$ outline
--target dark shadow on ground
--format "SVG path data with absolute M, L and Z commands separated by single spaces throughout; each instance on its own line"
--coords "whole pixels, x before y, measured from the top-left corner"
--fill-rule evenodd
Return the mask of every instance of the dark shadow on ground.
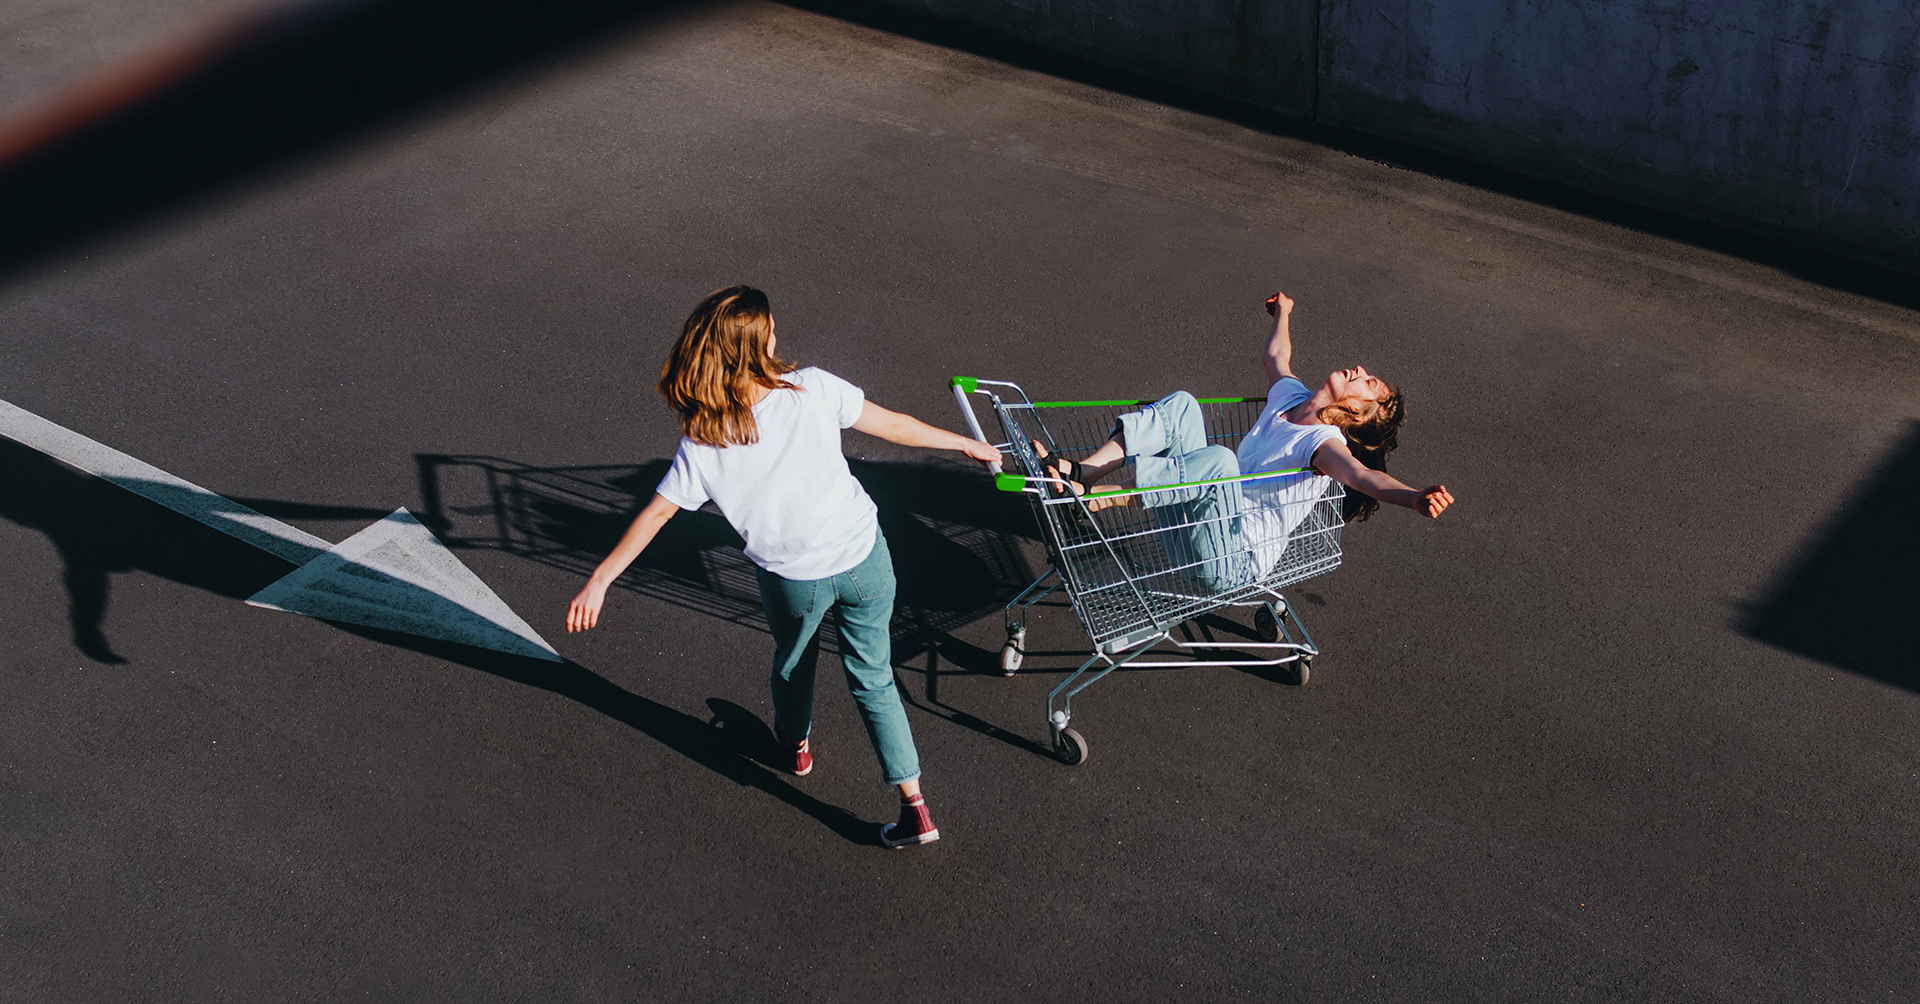
M 354 530 L 361 529 L 364 525 L 387 517 L 391 511 L 355 506 L 322 505 L 233 496 L 227 496 L 233 501 L 268 516 L 281 520 L 328 521 L 343 521 L 353 524 Z
M 1913 422 L 1879 467 L 1757 602 L 1747 609 L 1740 628 L 1751 637 L 1911 691 L 1920 692 L 1920 632 L 1915 631 L 1916 608 L 1920 608 L 1920 422 Z
M 79 472 L 36 451 L 0 437 L 0 517 L 45 534 L 62 556 L 74 645 L 85 655 L 100 663 L 122 664 L 102 630 L 110 593 L 109 573 L 142 571 L 241 601 L 293 570 L 294 565 L 107 482 Z
M 695 5 L 683 0 L 550 0 L 539 5 L 498 0 L 312 0 L 278 5 L 244 23 L 209 26 L 209 36 L 167 70 L 127 80 L 117 93 L 77 109 L 47 137 L 0 167 L 0 274 L 54 252 L 242 182 L 451 100 L 479 86 L 612 42 Z
M 67 466 L 25 446 L 0 437 L 0 517 L 46 535 L 63 559 L 73 641 L 80 652 L 100 663 L 122 664 L 103 631 L 111 573 L 140 571 L 241 601 L 294 570 L 294 565 L 138 495 Z M 711 719 L 695 717 L 630 692 L 575 663 L 557 664 L 363 626 L 330 622 L 340 629 L 389 646 L 418 652 L 568 698 L 639 731 L 739 785 L 758 789 L 809 815 L 853 843 L 877 844 L 877 826 L 790 786 L 774 773 L 771 733 L 752 713 L 718 698 L 708 702 Z M 387 511 L 248 499 L 248 506 L 275 516 L 361 520 L 383 519 Z
M 956 674 L 1001 675 L 1000 653 L 955 636 L 957 629 L 997 615 L 1037 575 L 1023 554 L 1022 542 L 1036 540 L 1039 531 L 1024 496 L 996 491 L 978 467 L 967 463 L 908 463 L 849 460 L 849 467 L 874 499 L 893 555 L 899 586 L 893 629 L 893 662 L 898 673 L 922 676 L 921 687 L 901 687 L 903 698 L 920 710 L 1027 752 L 1051 756 L 1046 746 L 941 699 L 941 679 Z M 613 546 L 668 470 L 667 459 L 632 465 L 539 467 L 488 456 L 418 455 L 423 504 L 418 515 L 451 547 L 502 550 L 586 577 Z M 753 566 L 741 551 L 741 540 L 717 510 L 678 513 L 615 586 L 755 631 L 766 632 Z M 1188 640 L 1256 640 L 1252 629 L 1212 612 L 1182 626 Z M 1069 656 L 1067 665 L 1022 668 L 1023 673 L 1067 674 L 1089 655 L 1083 649 L 1070 652 L 1028 652 L 1029 657 Z M 1281 684 L 1297 681 L 1284 667 L 1232 667 Z M 1192 664 L 1268 657 L 1223 648 Z M 838 637 L 830 617 L 821 634 L 822 651 L 838 653 Z M 1063 592 L 1041 605 L 1072 617 Z M 1121 672 L 1183 671 L 1130 665 Z
M 708 701 L 711 718 L 703 719 L 633 693 L 570 660 L 559 664 L 357 625 L 329 622 L 339 629 L 382 644 L 421 653 L 523 685 L 545 690 L 573 701 L 644 734 L 677 753 L 740 786 L 758 790 L 811 817 L 851 843 L 878 846 L 878 823 L 864 821 L 845 809 L 826 803 L 791 785 L 767 765 L 772 762 L 772 733 L 760 719 L 737 705 L 717 698 Z
M 1913 271 L 1804 246 L 1789 239 L 1721 225 L 1595 193 L 1557 181 L 1495 168 L 1415 145 L 1291 116 L 1242 100 L 1088 60 L 1078 59 L 941 19 L 930 7 L 925 15 L 868 8 L 856 0 L 780 0 L 787 5 L 976 54 L 1024 68 L 1202 114 L 1275 135 L 1291 137 L 1371 160 L 1488 190 L 1779 269 L 1807 281 L 1910 308 L 1920 309 L 1920 277 Z
M 1000 674 L 998 649 L 983 649 L 953 635 L 961 627 L 993 616 L 1036 576 L 1022 552 L 1022 543 L 1038 532 L 1024 498 L 996 491 L 976 465 L 955 463 L 905 463 L 850 460 L 849 467 L 875 500 L 900 582 L 892 633 L 895 670 L 923 676 L 922 700 L 904 685 L 900 692 L 913 706 L 986 736 L 1044 756 L 1046 748 L 939 699 L 942 674 Z M 633 465 L 536 467 L 492 456 L 418 455 L 423 500 L 419 516 L 451 547 L 502 550 L 586 577 L 613 546 L 668 470 L 666 459 Z M 616 586 L 691 612 L 764 633 L 766 629 L 753 566 L 741 550 L 742 541 L 719 512 L 707 509 L 676 514 Z M 838 653 L 838 637 L 831 616 L 820 634 L 823 652 Z
M 875 500 L 900 580 L 894 627 L 896 665 L 936 647 L 949 651 L 949 661 L 972 672 L 998 672 L 998 654 L 955 640 L 950 632 L 994 613 L 1035 577 L 1019 543 L 1037 533 L 1023 499 L 996 491 L 976 466 L 849 460 L 849 466 Z M 585 577 L 610 550 L 652 493 L 670 464 L 664 459 L 633 465 L 538 467 L 496 457 L 418 455 L 423 503 L 418 516 L 451 547 L 501 550 Z M 759 632 L 766 630 L 753 566 L 743 553 L 740 537 L 716 510 L 679 512 L 615 586 Z M 836 633 L 827 629 L 822 636 L 825 650 L 837 651 Z

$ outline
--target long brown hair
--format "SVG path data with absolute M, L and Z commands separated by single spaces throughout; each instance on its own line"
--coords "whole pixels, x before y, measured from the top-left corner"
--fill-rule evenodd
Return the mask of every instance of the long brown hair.
M 1364 414 L 1341 402 L 1326 406 L 1319 414 L 1322 421 L 1340 428 L 1352 455 L 1368 468 L 1384 472 L 1388 455 L 1398 447 L 1397 436 L 1406 419 L 1404 397 L 1400 391 L 1388 385 L 1389 395 L 1377 401 L 1375 407 Z M 1365 521 L 1379 509 L 1378 499 L 1348 487 L 1343 502 L 1343 519 L 1349 523 Z
M 773 327 L 767 294 L 747 285 L 734 285 L 710 293 L 688 318 L 661 371 L 658 390 L 680 416 L 684 435 L 697 443 L 719 447 L 753 444 L 760 438 L 752 413 L 756 388 L 797 389 L 797 385 L 781 378 L 798 367 L 774 356 L 768 349 Z

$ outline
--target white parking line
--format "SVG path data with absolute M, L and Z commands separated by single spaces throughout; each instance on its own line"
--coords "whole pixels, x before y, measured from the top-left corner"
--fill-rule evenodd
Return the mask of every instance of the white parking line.
M 301 567 L 249 598 L 250 605 L 400 632 L 550 661 L 564 661 L 553 648 L 404 508 L 337 545 L 272 518 L 9 403 L 0 400 L 0 435 L 192 518 Z
M 333 547 L 330 542 L 281 522 L 11 404 L 0 399 L 0 435 L 151 500 L 298 565 L 306 563 Z

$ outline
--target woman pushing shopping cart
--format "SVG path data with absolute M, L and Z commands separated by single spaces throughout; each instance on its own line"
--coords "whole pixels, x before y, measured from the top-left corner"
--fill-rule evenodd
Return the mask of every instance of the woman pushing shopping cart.
M 1262 359 L 1270 389 L 1266 398 L 1197 399 L 1183 390 L 1154 401 L 1032 402 L 1016 384 L 956 376 L 952 387 L 975 437 L 987 441 L 967 398 L 973 392 L 989 397 L 1006 441 L 998 445 L 1022 472 L 994 471 L 1000 488 L 1028 493 L 1046 537 L 1052 568 L 1006 606 L 1008 635 L 1001 666 L 1011 676 L 1024 655 L 1027 612 L 1033 604 L 1063 586 L 1095 646 L 1091 656 L 1048 695 L 1048 718 L 1054 750 L 1067 764 L 1085 763 L 1089 746 L 1071 722 L 1073 697 L 1121 665 L 1144 667 L 1186 664 L 1137 661 L 1164 641 L 1189 650 L 1230 647 L 1262 650 L 1269 658 L 1213 662 L 1217 665 L 1286 666 L 1304 684 L 1317 648 L 1279 590 L 1339 566 L 1342 525 L 1369 517 L 1383 501 L 1435 518 L 1454 501 L 1443 484 L 1416 491 L 1383 471 L 1405 419 L 1404 397 L 1385 381 L 1358 366 L 1334 372 L 1311 392 L 1291 370 L 1290 298 L 1278 292 L 1266 302 L 1274 321 Z M 1187 620 L 1227 606 L 1253 606 L 1260 642 L 1193 642 L 1174 638 L 1171 631 Z

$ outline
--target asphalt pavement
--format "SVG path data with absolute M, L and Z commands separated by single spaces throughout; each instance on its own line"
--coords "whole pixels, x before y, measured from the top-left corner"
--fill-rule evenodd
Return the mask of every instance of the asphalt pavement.
M 332 542 L 405 505 L 567 659 L 560 665 L 246 606 L 291 565 L 18 445 L 0 451 L 0 1001 L 619 1000 L 1907 1001 L 1919 999 L 1920 671 L 1910 613 L 1920 538 L 1920 314 L 1728 255 L 780 5 L 734 3 L 591 18 L 401 79 L 373 55 L 348 110 L 317 122 L 225 120 L 221 95 L 191 95 L 20 183 L 63 198 L 13 235 L 0 274 L 0 398 Z M 1291 592 L 1322 651 L 1307 686 L 1224 666 L 1115 672 L 1075 704 L 1092 759 L 1068 768 L 1047 755 L 1044 695 L 1085 656 L 1086 636 L 1064 603 L 1039 608 L 1020 675 L 999 673 L 1000 605 L 1046 567 L 1033 519 L 974 466 L 847 433 L 846 452 L 881 507 L 902 583 L 895 656 L 942 841 L 891 853 L 872 836 L 894 805 L 830 658 L 823 667 L 813 776 L 794 780 L 762 764 L 769 643 L 746 564 L 716 514 L 683 513 L 611 600 L 600 630 L 566 636 L 564 606 L 663 471 L 679 433 L 652 384 L 684 314 L 710 289 L 742 281 L 769 291 L 786 356 L 845 376 L 879 403 L 960 430 L 951 374 L 1017 381 L 1041 400 L 1261 394 L 1262 300 L 1277 288 L 1295 297 L 1296 366 L 1306 374 L 1362 363 L 1405 391 L 1410 416 L 1393 472 L 1459 499 L 1438 522 L 1393 509 L 1346 531 L 1344 566 Z M 17 37 L 90 38 L 102 57 L 138 49 L 110 3 L 2 7 Z M 48 55 L 0 71 L 9 101 L 85 74 Z M 1189 630 L 1250 638 L 1240 613 Z M 223 6 L 177 3 L 178 27 Z M 178 150 L 151 123 L 188 122 Z

